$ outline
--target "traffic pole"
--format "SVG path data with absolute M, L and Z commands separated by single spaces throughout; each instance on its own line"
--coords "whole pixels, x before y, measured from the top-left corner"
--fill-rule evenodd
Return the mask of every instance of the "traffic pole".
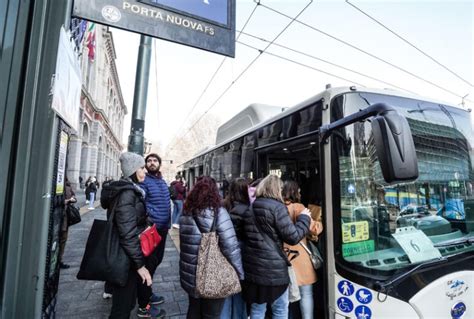
M 141 35 L 138 55 L 133 104 L 133 108 L 131 122 L 131 126 L 128 144 L 128 151 L 143 155 L 144 149 L 144 135 L 145 119 L 148 88 L 149 75 L 151 56 L 151 50 L 152 38 L 144 35 Z

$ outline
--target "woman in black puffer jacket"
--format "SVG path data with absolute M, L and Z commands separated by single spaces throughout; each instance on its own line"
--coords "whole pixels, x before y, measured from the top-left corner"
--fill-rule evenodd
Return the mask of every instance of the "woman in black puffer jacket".
M 189 296 L 189 306 L 187 314 L 187 318 L 204 318 L 208 319 L 215 318 L 219 318 L 224 304 L 224 299 L 208 299 L 200 298 L 196 294 L 196 272 L 199 248 L 201 241 L 201 233 L 209 232 L 213 223 L 215 214 L 217 214 L 216 223 L 216 230 L 219 240 L 219 246 L 223 254 L 236 271 L 242 281 L 244 277 L 239 245 L 233 225 L 229 215 L 225 208 L 221 207 L 221 203 L 216 182 L 211 177 L 200 177 L 187 197 L 184 206 L 183 214 L 180 219 L 180 277 L 181 285 Z
M 309 209 L 305 209 L 298 218 L 296 223 L 293 223 L 283 202 L 281 191 L 283 184 L 280 178 L 275 175 L 269 175 L 260 182 L 256 190 L 256 199 L 244 218 L 245 224 L 244 228 L 245 238 L 243 253 L 243 261 L 246 278 L 243 287 L 244 298 L 251 306 L 250 318 L 265 318 L 266 306 L 268 302 L 271 306 L 274 318 L 288 318 L 288 286 L 290 281 L 288 273 L 288 262 L 283 252 L 283 242 L 295 246 L 309 231 L 311 221 Z
M 115 182 L 105 185 L 101 194 L 101 204 L 103 208 L 107 209 L 107 217 L 109 218 L 112 209 L 115 209 L 114 224 L 119 235 L 120 244 L 130 260 L 130 268 L 127 282 L 125 286 L 112 285 L 113 292 L 111 313 L 109 318 L 129 318 L 131 310 L 135 307 L 136 300 L 137 286 L 139 281 L 145 282 L 151 286 L 152 280 L 149 272 L 145 267 L 145 259 L 142 252 L 138 235 L 147 227 L 147 218 L 144 199 L 144 192 L 137 184 L 145 179 L 145 163 L 142 156 L 132 153 L 123 153 L 120 158 L 122 172 L 125 177 Z

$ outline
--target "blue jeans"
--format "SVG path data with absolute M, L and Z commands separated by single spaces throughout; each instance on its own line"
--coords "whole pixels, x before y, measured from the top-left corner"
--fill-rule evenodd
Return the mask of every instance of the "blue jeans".
M 94 208 L 95 194 L 96 193 L 92 192 L 90 194 L 90 199 L 89 206 L 90 208 Z
M 313 319 L 314 304 L 313 297 L 313 285 L 311 284 L 307 285 L 299 286 L 300 296 L 301 294 L 300 307 L 302 319 Z
M 288 317 L 289 302 L 288 295 L 288 289 L 286 289 L 284 293 L 273 302 L 271 306 L 272 310 L 272 319 L 287 319 Z M 250 319 L 264 319 L 266 311 L 266 303 L 261 304 L 253 303 L 251 305 L 251 310 Z
M 222 312 L 221 313 L 220 319 L 247 319 L 247 312 L 246 305 L 242 297 L 241 293 L 228 297 L 225 300 Z
M 179 224 L 179 219 L 181 215 L 183 207 L 183 200 L 173 200 L 173 211 L 172 220 L 172 224 Z

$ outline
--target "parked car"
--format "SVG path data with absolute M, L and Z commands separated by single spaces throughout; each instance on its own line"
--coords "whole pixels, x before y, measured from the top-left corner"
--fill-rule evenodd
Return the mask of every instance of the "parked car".
M 451 225 L 449 221 L 444 218 L 440 216 L 432 215 L 429 211 L 427 207 L 423 206 L 414 206 L 410 205 L 401 210 L 399 216 L 396 221 L 397 227 L 403 227 L 412 226 L 423 231 L 427 236 L 439 235 L 451 232 Z
M 421 218 L 431 216 L 431 214 L 426 206 L 422 206 L 408 205 L 401 210 L 396 220 L 397 227 L 410 226 L 411 226 L 417 221 Z

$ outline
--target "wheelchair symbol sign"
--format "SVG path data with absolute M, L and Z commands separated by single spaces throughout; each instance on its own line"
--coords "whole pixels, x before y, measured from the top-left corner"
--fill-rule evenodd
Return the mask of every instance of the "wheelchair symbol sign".
M 352 302 L 349 298 L 341 297 L 337 300 L 337 305 L 339 309 L 343 312 L 348 313 L 352 312 L 353 308 L 354 307 Z

